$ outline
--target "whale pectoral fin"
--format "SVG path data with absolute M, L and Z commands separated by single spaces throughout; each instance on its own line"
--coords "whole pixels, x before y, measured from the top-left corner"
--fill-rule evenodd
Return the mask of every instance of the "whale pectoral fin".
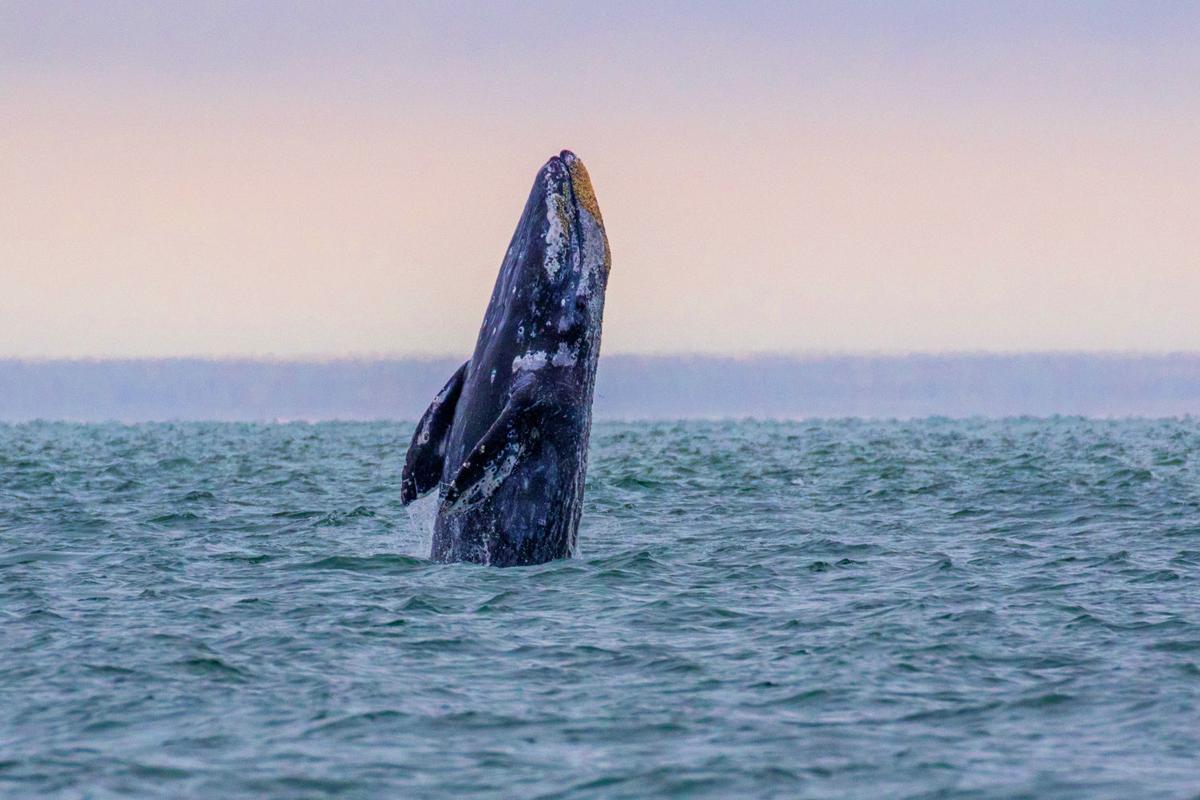
M 531 386 L 515 392 L 499 416 L 469 454 L 446 490 L 441 507 L 442 513 L 452 513 L 468 505 L 473 505 L 491 496 L 530 448 L 530 443 L 538 437 L 537 423 L 540 418 L 540 405 Z
M 453 423 L 456 406 L 462 390 L 468 365 L 469 359 L 453 375 L 434 399 L 417 425 L 407 454 L 401 482 L 401 503 L 406 506 L 422 495 L 437 487 L 442 475 L 447 436 Z

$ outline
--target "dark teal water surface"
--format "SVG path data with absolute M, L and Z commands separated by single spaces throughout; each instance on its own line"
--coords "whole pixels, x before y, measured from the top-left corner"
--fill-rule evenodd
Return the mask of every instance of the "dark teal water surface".
M 1021 420 L 991 421 L 597 424 L 579 558 L 527 569 L 432 564 L 419 557 L 428 540 L 397 501 L 408 424 L 0 425 L 0 795 L 15 797 L 755 798 L 760 797 L 1200 797 L 1200 421 Z

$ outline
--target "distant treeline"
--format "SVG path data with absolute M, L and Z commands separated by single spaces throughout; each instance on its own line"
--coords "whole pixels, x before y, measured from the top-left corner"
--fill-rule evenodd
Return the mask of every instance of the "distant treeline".
M 596 416 L 602 418 L 760 417 L 764 418 L 1064 415 L 1113 416 L 1171 416 L 1200 414 L 1200 355 L 1128 356 L 1124 355 L 1030 354 L 1026 355 L 954 355 L 794 357 L 614 356 L 601 360 L 597 387 Z M 416 419 L 459 362 L 449 359 L 406 359 L 307 361 L 165 359 L 161 360 L 0 361 L 0 422 L 42 419 L 85 421 L 399 419 Z

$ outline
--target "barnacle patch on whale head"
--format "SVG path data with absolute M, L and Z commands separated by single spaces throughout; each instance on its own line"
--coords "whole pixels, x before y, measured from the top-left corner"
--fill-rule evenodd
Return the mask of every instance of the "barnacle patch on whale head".
M 545 247 L 543 266 L 549 276 L 553 279 L 562 265 L 567 245 L 571 222 L 569 211 L 569 183 L 564 181 L 558 191 L 554 191 L 553 178 L 548 174 L 546 180 L 547 185 L 546 204 L 546 214 L 547 226 L 544 239 Z
M 564 159 L 567 164 L 571 180 L 571 186 L 577 206 L 589 214 L 598 226 L 603 248 L 602 264 L 606 272 L 611 266 L 611 257 L 603 220 L 595 193 L 588 173 L 582 161 L 569 152 L 564 152 Z
M 576 201 L 580 207 L 587 211 L 603 227 L 603 220 L 589 175 L 582 161 L 576 157 L 571 157 L 568 161 L 568 168 L 570 173 L 572 186 Z

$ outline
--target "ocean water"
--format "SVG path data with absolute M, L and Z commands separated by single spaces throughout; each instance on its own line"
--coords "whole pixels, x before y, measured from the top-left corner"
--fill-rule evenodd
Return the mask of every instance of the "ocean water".
M 507 570 L 426 562 L 428 537 L 397 502 L 408 424 L 0 425 L 0 797 L 549 798 L 967 797 L 1190 798 L 1200 796 L 1200 420 L 1093 421 L 1064 419 L 597 424 L 579 559 Z

